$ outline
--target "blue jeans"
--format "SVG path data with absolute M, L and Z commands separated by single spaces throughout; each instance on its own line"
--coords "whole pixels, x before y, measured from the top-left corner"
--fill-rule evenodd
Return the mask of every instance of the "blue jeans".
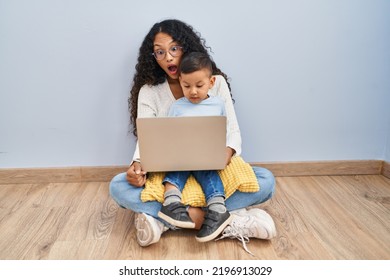
M 224 187 L 219 175 L 218 175 L 217 171 L 213 170 L 204 170 L 200 171 L 184 171 L 170 172 L 166 173 L 165 177 L 162 182 L 168 182 L 172 184 L 177 187 L 180 192 L 182 192 L 187 181 L 191 174 L 193 175 L 196 180 L 201 186 L 207 202 L 212 198 L 217 196 L 221 197 L 225 197 Z
M 120 206 L 133 211 L 147 214 L 156 218 L 158 218 L 157 214 L 160 210 L 162 203 L 155 201 L 151 201 L 145 202 L 141 201 L 140 197 L 143 187 L 135 187 L 129 184 L 126 178 L 126 173 L 120 173 L 113 178 L 109 186 L 111 196 Z M 275 179 L 272 173 L 267 169 L 260 167 L 252 167 L 255 173 L 260 186 L 259 192 L 250 193 L 237 191 L 230 196 L 225 202 L 228 211 L 244 208 L 253 205 L 258 205 L 270 199 L 273 195 L 275 191 Z

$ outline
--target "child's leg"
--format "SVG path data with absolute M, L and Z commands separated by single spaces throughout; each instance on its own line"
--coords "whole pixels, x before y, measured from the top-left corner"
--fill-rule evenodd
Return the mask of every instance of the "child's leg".
M 207 202 L 214 197 L 225 197 L 224 187 L 219 175 L 217 171 L 213 170 L 203 170 L 201 171 L 193 171 L 192 173 L 195 178 L 201 186 L 205 196 Z M 223 199 L 223 204 L 225 204 L 225 199 Z
M 197 171 L 193 173 L 195 177 L 201 186 L 205 194 L 207 205 L 207 210 L 204 221 L 201 228 L 196 237 L 197 241 L 202 242 L 206 242 L 215 239 L 224 229 L 230 222 L 232 218 L 231 214 L 226 210 L 225 201 L 225 197 L 224 188 L 221 180 L 217 172 L 218 171 Z
M 164 184 L 165 189 L 164 194 L 164 200 L 163 205 L 165 206 L 175 202 L 181 202 L 182 194 L 180 190 L 174 185 L 172 183 L 166 182 Z
M 219 213 L 224 213 L 226 212 L 225 199 L 223 196 L 214 196 L 208 200 L 207 201 L 207 209 L 215 211 Z
M 165 187 L 164 198 L 164 202 L 158 215 L 162 219 L 171 224 L 178 227 L 185 228 L 195 228 L 195 223 L 191 219 L 187 213 L 186 206 L 181 203 L 181 193 L 188 178 L 191 173 L 186 171 L 184 172 L 171 172 L 167 173 L 163 181 Z
M 173 202 L 181 202 L 182 194 L 182 192 L 187 181 L 191 173 L 188 171 L 180 171 L 178 172 L 167 172 L 162 182 L 165 188 L 164 193 L 164 201 L 163 205 L 167 205 Z

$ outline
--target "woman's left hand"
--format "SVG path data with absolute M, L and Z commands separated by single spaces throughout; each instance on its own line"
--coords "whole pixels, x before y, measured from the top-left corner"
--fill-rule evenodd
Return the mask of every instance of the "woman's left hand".
M 226 147 L 226 167 L 231 161 L 231 159 L 234 154 L 235 154 L 235 150 L 230 147 Z

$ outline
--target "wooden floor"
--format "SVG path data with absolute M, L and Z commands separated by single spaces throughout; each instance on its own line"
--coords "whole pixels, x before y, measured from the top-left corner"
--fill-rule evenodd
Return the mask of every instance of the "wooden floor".
M 380 175 L 353 176 L 277 177 L 277 193 L 270 201 L 260 206 L 273 216 L 279 235 L 271 241 L 252 239 L 247 246 L 257 257 L 252 257 L 243 250 L 241 243 L 237 240 L 224 239 L 216 242 L 199 243 L 194 239 L 195 232 L 191 230 L 167 231 L 162 237 L 160 242 L 146 248 L 139 247 L 135 239 L 134 218 L 133 212 L 119 208 L 108 195 L 108 182 L 79 183 L 0 184 L 0 259 L 27 260 L 43 259 L 71 260 L 86 259 L 96 260 L 119 259 L 265 259 L 273 260 L 284 259 L 326 260 L 331 259 L 390 259 L 390 179 Z

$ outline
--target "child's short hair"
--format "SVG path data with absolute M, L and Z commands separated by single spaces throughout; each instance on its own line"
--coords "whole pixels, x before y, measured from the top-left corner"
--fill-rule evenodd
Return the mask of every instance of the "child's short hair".
M 203 69 L 207 69 L 210 73 L 210 76 L 213 72 L 212 61 L 209 55 L 204 53 L 198 52 L 191 52 L 189 53 L 184 55 L 182 59 L 181 63 L 179 67 L 179 73 L 183 73 L 186 74 L 195 72 Z

